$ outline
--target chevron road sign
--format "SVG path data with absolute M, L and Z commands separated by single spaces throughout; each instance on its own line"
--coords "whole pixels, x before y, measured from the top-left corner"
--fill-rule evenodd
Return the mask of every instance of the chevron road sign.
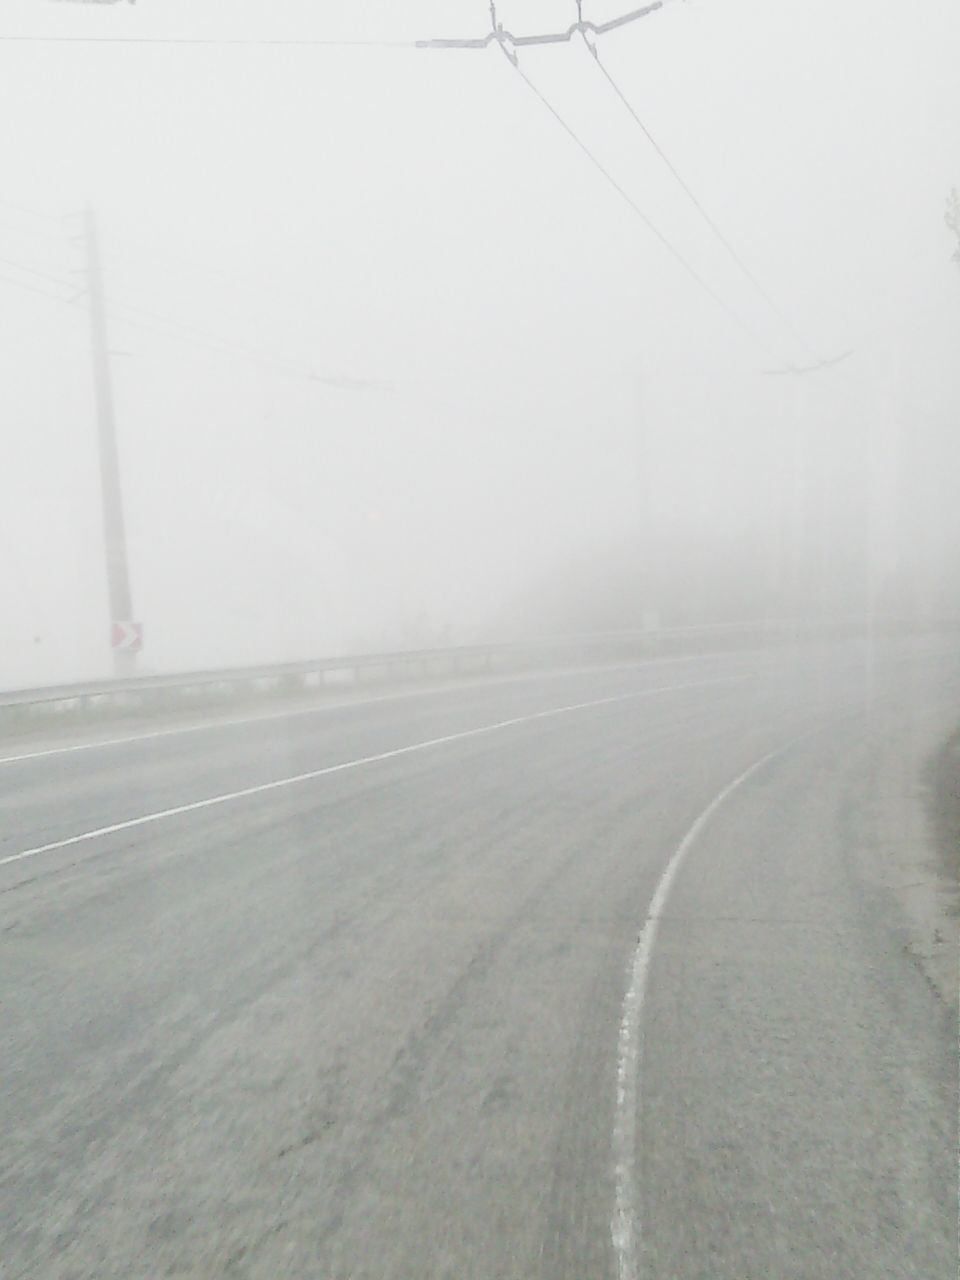
M 131 621 L 113 621 L 111 635 L 111 646 L 115 650 L 138 652 L 143 648 L 143 623 Z

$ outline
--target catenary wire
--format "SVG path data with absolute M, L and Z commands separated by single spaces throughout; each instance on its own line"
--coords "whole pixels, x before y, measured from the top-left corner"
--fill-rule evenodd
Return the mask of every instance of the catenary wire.
M 352 390 L 376 389 L 380 384 L 377 380 L 326 375 L 318 373 L 284 357 L 235 339 L 229 338 L 180 320 L 120 299 L 108 294 L 104 298 L 106 309 L 118 322 L 136 327 L 172 341 L 176 341 L 229 357 L 237 357 L 300 379 Z M 0 258 L 0 262 L 17 270 L 30 272 L 53 284 L 62 285 L 71 290 L 71 296 L 57 295 L 37 285 L 0 273 L 0 284 L 7 284 L 36 294 L 56 303 L 71 304 L 86 290 L 77 291 L 77 282 L 51 273 L 38 271 L 12 259 Z
M 527 75 L 514 58 L 508 57 L 513 68 L 527 86 L 591 163 L 671 256 L 708 296 L 721 308 L 740 330 L 762 349 L 766 355 L 778 358 L 761 336 L 750 326 L 700 274 L 650 219 L 632 197 L 575 131 L 557 109 Z
M 569 42 L 580 28 L 599 35 L 619 29 L 663 7 L 665 0 L 652 0 L 652 2 L 602 23 L 580 22 L 559 31 L 516 35 L 500 26 L 481 37 L 451 38 L 426 38 L 410 40 L 352 39 L 329 37 L 216 37 L 74 36 L 39 34 L 0 34 L 0 42 L 76 44 L 100 44 L 192 46 L 227 46 L 442 49 L 456 48 L 483 49 L 496 40 L 520 47 Z
M 759 295 L 787 328 L 791 335 L 816 361 L 819 357 L 785 312 L 758 279 L 726 236 L 648 128 L 609 70 L 600 58 L 598 49 L 589 42 L 584 33 L 584 44 L 592 56 L 592 60 L 615 93 L 631 117 L 718 240 Z

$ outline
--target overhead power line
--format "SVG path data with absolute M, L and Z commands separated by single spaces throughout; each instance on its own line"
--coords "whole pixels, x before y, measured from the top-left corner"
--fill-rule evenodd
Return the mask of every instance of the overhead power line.
M 677 263 L 748 337 L 770 355 L 770 347 L 753 327 L 748 324 L 704 278 L 660 230 L 520 66 L 516 49 L 569 42 L 579 33 L 599 69 L 633 119 L 705 221 L 752 285 L 807 351 L 811 348 L 744 262 L 655 139 L 604 64 L 588 36 L 600 36 L 662 10 L 666 0 L 656 0 L 601 24 L 582 19 L 582 0 L 576 0 L 578 20 L 560 31 L 516 36 L 497 20 L 496 0 L 489 0 L 491 30 L 479 38 L 436 38 L 412 41 L 344 40 L 327 38 L 275 39 L 236 37 L 67 37 L 0 36 L 3 40 L 105 43 L 196 45 L 294 45 L 344 47 L 406 47 L 444 49 L 485 49 L 495 43 L 530 90 L 613 189 Z M 250 357 L 261 358 L 263 353 L 173 320 L 139 309 L 148 319 L 192 332 L 207 342 L 230 347 Z M 121 308 L 139 310 L 121 303 Z
M 142 265 L 144 260 L 165 264 L 165 270 L 170 267 L 181 272 L 188 271 L 191 277 L 202 274 L 219 287 L 256 293 L 258 297 L 265 293 L 270 293 L 288 303 L 292 299 L 315 306 L 317 299 L 316 293 L 288 282 L 279 282 L 273 277 L 255 278 L 251 276 L 241 276 L 236 269 L 218 266 L 194 256 L 136 239 L 123 232 L 112 229 L 109 245 L 103 246 L 106 259 L 117 259 Z
M 62 228 L 57 229 L 45 224 L 55 221 L 54 217 L 20 207 L 0 202 L 0 233 L 33 242 L 49 245 L 53 243 L 63 244 Z M 30 213 L 31 221 L 24 220 L 22 215 Z
M 10 258 L 0 256 L 0 264 L 7 266 L 36 278 L 57 284 L 70 286 L 71 282 L 65 278 L 33 267 Z
M 243 348 L 225 339 L 214 338 L 209 341 L 191 334 L 192 326 L 181 325 L 177 322 L 158 316 L 154 322 L 139 316 L 140 309 L 110 301 L 107 306 L 117 321 L 170 341 L 177 342 L 229 358 L 242 357 L 245 363 L 258 365 L 295 378 L 311 378 L 302 370 L 291 366 L 269 354 L 256 352 Z M 123 312 L 132 311 L 132 315 L 118 314 L 118 309 Z
M 69 44 L 187 46 L 247 46 L 355 48 L 412 48 L 425 47 L 422 41 L 379 40 L 297 37 L 151 37 L 129 36 L 73 36 L 42 34 L 0 34 L 0 43 Z
M 68 303 L 71 299 L 58 294 L 54 294 L 34 284 L 5 275 L 0 275 L 0 283 L 10 285 L 36 294 L 53 302 Z M 64 281 L 67 285 L 72 282 Z
M 598 36 L 648 16 L 664 7 L 665 0 L 657 0 L 604 23 L 596 23 L 583 19 L 581 0 L 577 0 L 578 20 L 559 32 L 538 35 L 516 36 L 497 21 L 496 0 L 489 0 L 491 29 L 483 38 L 465 39 L 446 39 L 423 42 L 426 47 L 442 49 L 484 49 L 496 43 L 526 85 L 593 165 L 686 273 L 694 280 L 745 334 L 768 354 L 772 354 L 769 345 L 724 299 L 699 273 L 659 229 L 554 106 L 520 67 L 517 50 L 525 47 L 569 42 L 579 33 L 593 52 L 588 35 Z
M 283 356 L 109 295 L 104 296 L 105 307 L 120 321 L 156 335 L 229 357 L 238 358 L 284 373 L 292 377 L 346 390 L 384 389 L 388 385 L 376 379 L 321 374 Z M 17 271 L 28 273 L 40 280 L 70 290 L 68 295 L 56 294 L 36 284 L 0 273 L 0 285 L 7 284 L 36 294 L 52 302 L 67 304 L 75 302 L 86 290 L 74 280 L 36 269 L 11 258 L 0 257 L 0 263 Z
M 172 340 L 183 342 L 224 355 L 238 357 L 285 373 L 290 376 L 344 389 L 357 390 L 378 389 L 385 385 L 377 380 L 321 374 L 285 357 L 134 304 L 121 301 L 108 294 L 106 300 L 109 309 L 115 312 L 127 312 L 131 315 L 118 315 L 119 320 Z M 172 332 L 157 326 L 168 326 Z
M 30 206 L 4 200 L 0 200 L 0 209 L 22 215 L 27 215 L 32 218 L 50 222 L 54 222 L 59 221 L 58 216 Z
M 853 355 L 853 350 L 849 349 L 836 356 L 818 361 L 811 365 L 796 367 L 792 366 L 762 370 L 763 374 L 771 376 L 804 375 L 823 371 L 841 363 Z
M 632 197 L 521 68 L 517 59 L 508 55 L 510 63 L 522 80 L 591 163 L 671 256 L 695 282 L 736 325 L 739 329 L 769 355 L 775 354 L 761 336 L 751 327 L 699 273 L 652 221 Z
M 778 317 L 793 337 L 815 360 L 819 358 L 806 339 L 797 329 L 789 317 L 765 288 L 723 232 L 652 134 L 601 59 L 597 47 L 588 40 L 584 29 L 587 24 L 578 24 L 585 46 L 592 56 L 592 60 L 628 112 L 631 117 L 718 240 L 758 294 Z
M 652 0 L 648 4 L 602 23 L 580 21 L 558 31 L 517 35 L 497 23 L 490 32 L 480 37 L 424 38 L 409 40 L 369 39 L 351 39 L 331 37 L 199 37 L 71 36 L 28 34 L 0 34 L 0 42 L 75 44 L 156 45 L 177 46 L 233 46 L 428 49 L 484 49 L 492 43 L 518 48 L 570 42 L 579 31 L 599 36 L 621 28 L 663 7 L 666 0 Z

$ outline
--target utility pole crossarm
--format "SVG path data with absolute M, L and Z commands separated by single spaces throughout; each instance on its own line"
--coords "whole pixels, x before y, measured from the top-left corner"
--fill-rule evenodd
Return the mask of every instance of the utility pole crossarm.
M 642 7 L 602 23 L 580 20 L 560 31 L 525 35 L 515 35 L 501 25 L 495 23 L 492 30 L 482 37 L 421 39 L 414 42 L 417 48 L 451 49 L 484 49 L 493 43 L 516 48 L 565 43 L 569 43 L 578 32 L 602 35 L 620 28 L 660 10 L 666 0 L 653 0 Z

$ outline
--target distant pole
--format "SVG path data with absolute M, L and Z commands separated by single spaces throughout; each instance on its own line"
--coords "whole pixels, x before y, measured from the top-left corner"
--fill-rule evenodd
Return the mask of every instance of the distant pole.
M 788 536 L 780 540 L 778 579 L 782 585 L 785 577 L 788 608 L 801 610 L 813 606 L 823 613 L 827 604 L 827 572 L 830 550 L 826 496 L 826 477 L 823 470 L 822 449 L 817 459 L 817 474 L 814 478 L 810 433 L 806 422 L 799 378 L 829 370 L 853 355 L 851 350 L 837 356 L 803 367 L 789 366 L 763 371 L 767 375 L 787 377 L 793 379 L 793 389 L 790 395 L 788 418 L 791 435 L 790 457 L 792 469 Z M 813 598 L 802 598 L 803 570 L 811 567 Z M 812 552 L 812 565 L 807 564 Z
M 122 494 L 117 448 L 109 354 L 104 306 L 98 230 L 95 210 L 88 208 L 83 215 L 87 281 L 92 343 L 92 365 L 96 408 L 106 569 L 114 675 L 118 677 L 133 675 L 136 656 L 135 649 L 119 646 L 119 637 L 133 620 Z
M 655 535 L 655 526 L 652 510 L 653 488 L 651 480 L 651 446 L 648 410 L 649 399 L 643 360 L 640 356 L 638 363 L 636 406 L 637 410 L 635 442 L 636 472 L 635 500 L 641 588 L 641 626 L 644 631 L 656 631 L 660 623 L 657 594 L 655 587 L 657 574 Z
M 812 604 L 809 594 L 810 587 L 811 553 L 819 539 L 819 530 L 815 533 L 812 527 L 812 497 L 813 489 L 811 440 L 803 389 L 798 381 L 794 380 L 790 387 L 790 401 L 791 445 L 789 453 L 792 469 L 792 490 L 790 516 L 788 592 L 790 614 L 799 617 L 808 612 Z

